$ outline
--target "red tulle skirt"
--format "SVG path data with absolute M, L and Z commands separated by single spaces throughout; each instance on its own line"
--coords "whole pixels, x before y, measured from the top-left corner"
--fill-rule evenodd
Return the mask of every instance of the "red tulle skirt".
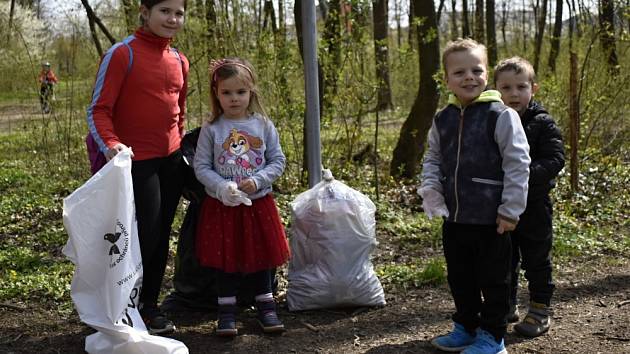
M 241 205 L 234 207 L 227 207 L 218 200 L 211 197 L 206 197 L 203 203 L 196 235 L 196 254 L 201 266 L 219 269 L 225 272 L 251 273 L 281 266 L 288 260 L 290 253 L 284 229 L 274 200 L 270 193 L 266 196 L 252 201 L 252 206 Z

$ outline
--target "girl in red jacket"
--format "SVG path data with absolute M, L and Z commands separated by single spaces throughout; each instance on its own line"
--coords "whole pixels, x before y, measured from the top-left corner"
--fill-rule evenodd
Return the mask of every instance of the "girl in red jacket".
M 185 103 L 189 64 L 186 58 L 170 46 L 172 39 L 183 27 L 186 4 L 186 0 L 142 0 L 140 10 L 143 25 L 132 35 L 109 49 L 102 59 L 97 76 L 87 120 L 91 135 L 108 160 L 124 149 L 131 148 L 133 153 L 132 174 L 139 237 L 144 272 L 139 306 L 141 314 L 150 333 L 168 333 L 175 330 L 173 323 L 159 310 L 157 303 L 167 259 L 171 226 L 181 194 L 182 182 L 177 172 L 182 159 L 180 144 L 184 129 Z

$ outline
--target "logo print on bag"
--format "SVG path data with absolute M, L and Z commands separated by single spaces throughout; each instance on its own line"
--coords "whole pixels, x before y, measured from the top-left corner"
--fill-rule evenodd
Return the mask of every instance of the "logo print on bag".
M 120 220 L 116 219 L 116 230 L 112 233 L 108 233 L 103 236 L 104 240 L 109 242 L 111 246 L 108 253 L 112 257 L 112 261 L 109 266 L 109 268 L 113 268 L 122 261 L 125 257 L 127 253 L 129 246 L 129 235 L 125 227 Z M 120 241 L 121 236 L 123 236 L 123 240 L 122 252 L 117 243 Z
M 114 233 L 116 234 L 108 233 L 104 235 L 104 239 L 112 243 L 113 244 L 109 250 L 109 254 L 110 256 L 114 254 L 120 254 L 120 251 L 117 245 L 116 246 L 116 242 L 120 237 L 121 233 L 119 232 Z

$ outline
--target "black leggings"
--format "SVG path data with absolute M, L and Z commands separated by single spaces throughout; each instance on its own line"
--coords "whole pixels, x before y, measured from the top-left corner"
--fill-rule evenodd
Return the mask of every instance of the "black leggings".
M 53 94 L 53 85 L 49 83 L 43 83 L 40 87 L 40 103 L 42 103 L 43 105 L 44 100 L 48 100 Z
M 272 285 L 273 273 L 271 269 L 252 273 L 227 273 L 217 269 L 216 282 L 216 289 L 218 297 L 229 297 L 238 295 L 239 290 L 246 290 L 243 292 L 253 294 L 254 296 L 268 293 L 272 293 Z
M 179 150 L 167 157 L 132 162 L 132 173 L 138 231 L 143 265 L 143 274 L 142 289 L 139 301 L 148 307 L 156 306 L 166 265 L 168 255 L 171 227 L 181 194 L 182 188 L 182 182 L 178 170 L 183 157 Z

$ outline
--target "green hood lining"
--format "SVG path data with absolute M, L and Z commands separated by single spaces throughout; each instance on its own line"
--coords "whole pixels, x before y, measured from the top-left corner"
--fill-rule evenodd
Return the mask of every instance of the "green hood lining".
M 501 99 L 501 95 L 499 91 L 495 90 L 486 90 L 481 93 L 478 97 L 469 104 L 479 103 L 486 102 L 503 102 Z M 461 109 L 462 106 L 458 98 L 454 94 L 450 94 L 448 100 L 448 104 L 451 104 Z

